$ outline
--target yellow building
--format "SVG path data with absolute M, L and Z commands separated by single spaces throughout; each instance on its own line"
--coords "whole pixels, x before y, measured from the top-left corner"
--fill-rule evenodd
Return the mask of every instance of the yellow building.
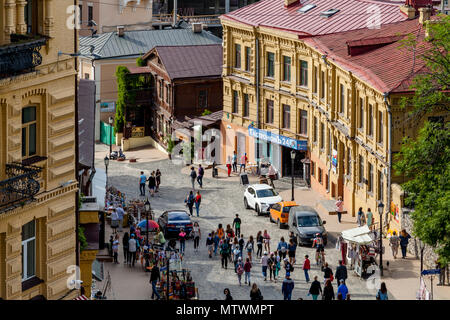
M 76 265 L 76 241 L 75 214 L 77 185 L 75 174 L 75 92 L 76 74 L 74 58 L 66 55 L 58 55 L 59 51 L 69 53 L 76 51 L 74 32 L 66 24 L 72 20 L 66 9 L 74 4 L 74 0 L 0 0 L 0 291 L 0 299 L 71 299 L 79 293 L 75 290 L 71 292 L 67 284 L 69 266 Z
M 223 148 L 223 164 L 236 150 L 239 164 L 241 155 L 246 152 L 250 162 L 270 161 L 283 176 L 291 176 L 291 151 L 295 151 L 294 175 L 311 181 L 311 188 L 331 198 L 343 197 L 345 209 L 354 216 L 360 206 L 365 212 L 369 207 L 378 221 L 377 206 L 379 199 L 383 202 L 387 213 L 392 194 L 388 191 L 391 182 L 402 182 L 402 177 L 391 179 L 391 155 L 399 150 L 402 137 L 415 135 L 418 129 L 405 122 L 406 112 L 399 108 L 400 97 L 411 92 L 409 88 L 411 74 L 423 67 L 423 62 L 413 58 L 411 53 L 399 50 L 401 35 L 418 32 L 422 20 L 430 16 L 426 10 L 421 12 L 424 18 L 416 19 L 419 9 L 384 3 L 377 6 L 382 15 L 392 20 L 384 19 L 380 28 L 368 28 L 366 16 L 362 13 L 360 19 L 339 19 L 339 16 L 368 11 L 369 3 L 351 0 L 331 10 L 329 0 L 319 0 L 307 5 L 294 0 L 263 0 L 258 3 L 222 16 L 224 52 L 224 117 L 222 122 Z M 398 230 L 401 225 L 397 215 L 389 215 L 389 222 Z

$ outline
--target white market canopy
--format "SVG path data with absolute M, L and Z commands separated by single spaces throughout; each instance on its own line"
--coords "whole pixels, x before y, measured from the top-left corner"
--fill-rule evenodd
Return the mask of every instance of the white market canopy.
M 370 235 L 371 232 L 367 225 L 364 226 L 355 228 L 343 231 L 342 230 L 342 235 L 343 239 L 350 242 L 354 242 L 363 245 L 372 243 L 373 241 L 372 237 Z

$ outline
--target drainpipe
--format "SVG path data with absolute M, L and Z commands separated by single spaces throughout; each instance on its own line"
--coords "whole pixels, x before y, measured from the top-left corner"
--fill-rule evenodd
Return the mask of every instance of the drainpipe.
M 392 116 L 391 107 L 388 100 L 389 94 L 389 92 L 386 92 L 383 95 L 385 105 L 386 104 L 388 115 L 388 131 L 389 129 L 388 138 L 388 164 L 387 187 L 387 191 L 388 189 L 387 198 L 387 205 L 385 206 L 387 209 L 384 220 L 387 225 L 388 214 L 390 209 L 391 197 L 391 181 L 392 159 Z
M 226 14 L 229 13 L 230 9 L 230 0 L 225 0 L 225 12 Z
M 173 18 L 173 27 L 175 27 L 177 22 L 177 0 L 174 0 Z
M 257 35 L 256 28 L 254 28 L 255 40 L 255 68 L 256 100 L 256 106 L 257 124 L 257 128 L 260 129 L 260 97 L 259 70 L 260 60 L 259 62 L 260 57 L 259 52 L 259 40 Z M 259 136 L 258 134 L 257 141 L 257 159 L 261 159 L 260 158 L 260 153 Z M 259 167 L 259 160 L 258 161 L 258 169 Z

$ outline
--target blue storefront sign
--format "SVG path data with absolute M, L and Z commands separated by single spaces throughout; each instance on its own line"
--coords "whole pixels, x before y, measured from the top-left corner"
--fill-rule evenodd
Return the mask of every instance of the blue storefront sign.
M 288 137 L 281 135 L 276 134 L 271 132 L 255 128 L 251 124 L 248 128 L 249 136 L 260 139 L 261 140 L 266 141 L 284 146 L 290 148 L 301 151 L 307 151 L 307 140 L 299 140 Z

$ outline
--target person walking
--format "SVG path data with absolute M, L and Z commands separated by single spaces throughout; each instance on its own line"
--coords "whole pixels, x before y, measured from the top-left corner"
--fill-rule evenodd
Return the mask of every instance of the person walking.
M 152 284 L 152 294 L 151 299 L 154 299 L 155 294 L 156 296 L 156 297 L 159 301 L 161 298 L 156 287 L 158 280 L 162 279 L 161 278 L 160 275 L 160 271 L 158 265 L 155 263 L 151 271 L 150 280 L 151 286 Z
M 111 214 L 111 228 L 113 229 L 113 233 L 111 234 L 115 235 L 117 233 L 117 229 L 119 224 L 119 216 L 116 210 L 114 208 Z
M 226 164 L 228 177 L 230 177 L 231 172 L 232 170 L 232 166 L 230 156 L 228 156 L 227 162 Z
M 296 260 L 295 257 L 296 253 L 297 245 L 292 238 L 289 240 L 288 249 L 288 254 L 289 260 L 292 265 L 295 264 Z
M 338 287 L 340 285 L 341 281 L 341 280 L 345 282 L 347 278 L 347 269 L 342 260 L 339 260 L 339 265 L 336 269 L 335 276 L 337 283 Z M 345 299 L 345 295 L 343 298 Z
M 119 235 L 120 234 L 116 233 L 113 243 L 112 248 L 113 249 L 113 253 L 114 263 L 119 264 L 118 260 L 119 242 Z
M 268 253 L 265 251 L 263 256 L 260 261 L 262 268 L 262 273 L 264 277 L 264 281 L 268 280 L 267 279 L 268 259 L 269 261 Z
M 341 219 L 343 210 L 343 203 L 341 195 L 340 197 L 339 195 L 338 199 L 335 204 L 336 206 L 336 210 L 338 218 L 338 222 L 341 223 Z
M 200 228 L 198 222 L 195 222 L 193 226 L 192 235 L 193 233 L 194 243 L 194 252 L 198 252 L 199 243 L 201 238 L 201 233 Z
M 216 232 L 219 238 L 219 239 L 223 239 L 225 235 L 225 230 L 224 232 L 223 226 L 224 225 L 220 224 L 219 223 L 218 228 Z
M 197 179 L 197 181 L 200 186 L 201 189 L 203 185 L 204 168 L 201 165 L 200 163 L 199 165 Z
M 270 240 L 271 238 L 267 231 L 268 230 L 264 230 L 263 239 L 264 237 L 264 250 L 268 251 L 269 253 L 270 251 Z
M 251 262 L 252 260 L 252 253 L 254 250 L 254 243 L 253 236 L 250 236 L 249 239 L 246 244 L 245 248 L 247 251 L 248 256 Z
M 190 177 L 192 188 L 192 190 L 195 190 L 195 183 L 197 176 L 197 174 L 194 167 L 191 167 Z
M 294 288 L 294 281 L 290 278 L 290 274 L 291 273 L 287 272 L 282 284 L 282 293 L 284 296 L 284 300 L 291 300 L 292 294 L 292 292 Z
M 400 243 L 400 239 L 397 235 L 395 230 L 389 240 L 389 244 L 391 248 L 394 259 L 396 259 L 398 252 L 399 245 Z
M 401 232 L 401 235 L 399 236 L 401 249 L 402 253 L 402 259 L 404 259 L 406 258 L 408 242 L 411 237 L 406 231 L 404 228 Z
M 209 258 L 212 258 L 212 254 L 214 249 L 213 250 L 214 245 L 214 241 L 212 237 L 212 235 L 213 234 L 209 233 L 207 238 L 206 241 L 206 245 L 208 249 Z
M 159 231 L 156 238 L 158 243 L 159 243 L 163 248 L 166 242 L 166 238 L 165 240 L 164 234 L 161 228 L 159 228 Z
M 230 301 L 234 299 L 232 297 L 230 291 L 228 288 L 225 288 L 224 291 L 225 297 L 225 301 Z
M 305 255 L 305 259 L 303 264 L 303 268 L 305 276 L 305 279 L 307 283 L 310 281 L 309 274 L 310 267 L 310 263 L 309 256 L 307 255 Z
M 373 213 L 372 213 L 370 208 L 368 208 L 367 211 L 366 216 L 366 220 L 365 218 L 368 227 L 369 227 L 370 230 L 372 230 L 373 220 Z
M 342 279 L 339 281 L 340 285 L 339 284 L 338 289 L 337 293 L 342 295 L 342 300 L 346 300 L 346 297 L 348 293 L 348 289 L 346 285 L 344 280 Z
M 239 246 L 239 250 L 241 251 L 241 257 L 243 254 L 244 247 L 245 243 L 244 236 L 242 233 L 240 236 L 240 238 L 238 242 Z
M 334 300 L 335 298 L 334 290 L 332 285 L 331 280 L 328 279 L 325 283 L 325 285 L 323 291 L 323 300 L 328 301 Z
M 220 248 L 220 252 L 222 259 L 221 258 L 222 268 L 223 268 L 227 269 L 228 261 L 229 257 L 228 256 L 230 253 L 230 246 L 228 241 L 224 240 L 223 240 L 221 245 Z
M 128 263 L 129 259 L 128 249 L 129 235 L 126 231 L 123 237 L 122 242 L 124 257 L 124 263 Z
M 267 175 L 269 179 L 270 183 L 270 186 L 275 189 L 275 187 L 273 181 L 277 179 L 276 178 L 277 173 L 275 169 L 271 163 L 269 163 L 268 173 Z
M 136 241 L 135 236 L 136 235 L 132 234 L 128 244 L 129 256 L 129 263 L 127 263 L 133 267 L 135 267 L 134 266 L 136 259 L 137 242 Z
M 236 262 L 236 267 L 235 269 L 237 274 L 239 285 L 240 287 L 241 285 L 242 275 L 244 272 L 244 265 L 241 257 L 238 257 L 237 264 Z
M 116 211 L 118 215 L 118 226 L 119 232 L 122 232 L 123 230 L 123 222 L 125 213 L 123 209 L 121 204 L 120 203 L 116 209 Z
M 313 300 L 317 300 L 319 294 L 322 294 L 322 290 L 320 282 L 317 279 L 319 278 L 316 276 L 314 276 L 314 281 L 313 281 L 309 290 L 309 294 L 312 296 Z
M 284 268 L 286 273 L 289 273 L 293 272 L 294 269 L 291 263 L 290 263 L 288 258 L 284 258 Z
M 159 192 L 159 188 L 161 183 L 161 172 L 158 168 L 156 171 L 155 177 L 156 183 L 156 187 L 155 192 Z
M 180 253 L 183 254 L 184 254 L 185 250 L 185 243 L 187 235 L 183 228 L 180 229 L 180 234 L 179 232 L 178 237 L 180 245 Z
M 248 281 L 248 285 L 250 286 L 250 281 L 251 271 L 252 265 L 249 259 L 250 258 L 246 258 L 246 261 L 244 265 L 244 277 L 245 283 L 246 285 Z
M 241 223 L 241 219 L 240 219 L 238 214 L 236 214 L 236 216 L 234 220 L 233 221 L 233 226 L 235 229 L 235 234 L 238 238 L 240 235 Z
M 139 184 L 140 196 L 145 196 L 145 184 L 147 180 L 147 177 L 145 175 L 143 171 L 141 171 L 141 174 L 139 178 Z
M 156 185 L 155 171 L 153 171 L 148 179 L 148 186 L 152 197 L 154 197 L 154 196 Z
M 185 200 L 185 202 L 189 209 L 190 215 L 191 216 L 193 216 L 193 208 L 195 200 L 195 198 L 193 194 L 193 191 L 191 190 Z
M 197 193 L 195 197 L 195 200 L 194 200 L 197 216 L 198 218 L 199 216 L 199 210 L 201 202 L 201 196 L 199 191 L 197 191 Z
M 233 259 L 235 266 L 235 271 L 236 273 L 237 264 L 239 260 L 239 258 L 242 258 L 242 255 L 237 238 L 235 236 L 232 250 L 233 254 Z
M 257 250 L 256 257 L 259 258 L 262 256 L 262 248 L 264 239 L 261 231 L 258 231 L 256 238 Z
M 376 296 L 376 300 L 388 300 L 388 297 L 387 290 L 385 282 L 382 282 Z
M 331 269 L 328 265 L 328 263 L 325 263 L 323 271 L 324 273 L 324 282 L 325 284 L 328 280 L 333 281 L 333 273 Z
M 245 153 L 241 156 L 240 165 L 240 171 L 239 173 L 243 172 L 242 171 L 242 167 L 244 170 L 244 174 L 245 172 L 246 166 L 248 159 L 247 154 Z
M 281 237 L 277 247 L 278 252 L 279 251 L 281 251 L 282 257 L 283 259 L 286 258 L 287 251 L 288 247 L 288 244 L 285 242 L 284 237 Z
M 232 160 L 232 162 L 233 172 L 237 173 L 237 155 L 235 150 L 233 153 Z
M 250 293 L 250 300 L 253 301 L 261 301 L 263 300 L 263 296 L 262 296 L 261 292 L 256 283 L 253 283 Z
M 360 227 L 364 225 L 365 223 L 365 217 L 362 207 L 360 207 L 357 214 L 357 222 Z
M 220 241 L 220 238 L 217 232 L 214 232 L 213 238 L 214 244 L 214 254 L 216 257 Z

